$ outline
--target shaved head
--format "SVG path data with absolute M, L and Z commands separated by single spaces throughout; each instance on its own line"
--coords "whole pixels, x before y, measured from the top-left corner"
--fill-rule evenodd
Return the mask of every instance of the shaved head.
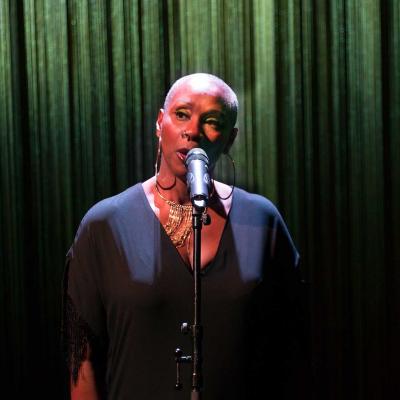
M 235 93 L 223 80 L 214 75 L 203 73 L 197 73 L 185 76 L 175 81 L 168 92 L 163 106 L 164 110 L 168 110 L 169 104 L 177 90 L 186 85 L 192 89 L 194 89 L 199 92 L 204 92 L 204 94 L 213 95 L 218 95 L 221 99 L 229 114 L 232 125 L 235 125 L 237 117 L 238 107 L 238 101 Z

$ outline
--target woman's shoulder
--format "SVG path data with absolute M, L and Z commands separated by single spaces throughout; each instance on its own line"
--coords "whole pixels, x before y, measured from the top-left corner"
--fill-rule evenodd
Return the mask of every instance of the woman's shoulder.
M 235 187 L 234 192 L 234 205 L 241 209 L 246 209 L 256 213 L 266 213 L 270 215 L 279 215 L 279 212 L 275 204 L 269 199 L 259 194 L 249 192 L 241 188 Z
M 109 220 L 120 215 L 123 215 L 128 212 L 132 212 L 136 208 L 143 205 L 142 198 L 143 194 L 142 183 L 138 183 L 115 195 L 102 199 L 89 208 L 82 220 L 83 225 L 102 221 Z

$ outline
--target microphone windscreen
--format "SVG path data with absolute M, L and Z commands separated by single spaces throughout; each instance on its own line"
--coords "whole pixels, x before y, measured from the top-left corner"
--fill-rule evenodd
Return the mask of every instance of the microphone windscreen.
M 209 159 L 206 153 L 203 149 L 199 148 L 193 148 L 186 154 L 185 164 L 187 168 L 191 161 L 195 160 L 199 160 L 203 161 L 206 165 L 208 168 L 209 163 Z

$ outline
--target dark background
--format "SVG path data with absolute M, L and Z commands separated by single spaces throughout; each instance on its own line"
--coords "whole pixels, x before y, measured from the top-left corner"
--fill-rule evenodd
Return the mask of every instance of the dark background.
M 241 132 L 231 152 L 237 163 L 237 185 L 267 196 L 279 206 L 301 254 L 308 287 L 310 347 L 313 399 L 390 399 L 399 395 L 400 221 L 400 2 L 396 0 L 194 0 L 180 1 L 0 0 L 0 255 L 0 350 L 3 385 L 20 397 L 64 398 L 64 372 L 60 350 L 61 283 L 65 255 L 84 212 L 94 203 L 152 175 L 155 156 L 155 117 L 170 84 L 179 76 L 198 71 L 215 73 L 227 81 L 237 93 L 241 104 L 238 125 Z M 219 172 L 229 183 L 231 176 L 223 162 Z

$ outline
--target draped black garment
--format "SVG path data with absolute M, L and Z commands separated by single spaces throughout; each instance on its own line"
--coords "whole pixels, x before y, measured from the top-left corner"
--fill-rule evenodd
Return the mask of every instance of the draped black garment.
M 184 389 L 180 392 L 174 391 L 175 377 L 174 349 L 180 347 L 189 355 L 191 351 L 191 338 L 182 334 L 179 329 L 182 322 L 191 322 L 193 317 L 193 277 L 191 269 L 185 264 L 151 208 L 140 183 L 115 196 L 104 200 L 91 208 L 81 222 L 73 244 L 68 252 L 64 284 L 64 337 L 70 370 L 75 378 L 81 361 L 85 356 L 86 342 L 92 349 L 91 357 L 99 380 L 104 382 L 108 399 L 118 400 L 175 399 L 190 399 L 190 365 L 181 365 Z M 215 258 L 202 272 L 202 309 L 204 332 L 203 344 L 204 400 L 268 398 L 277 399 L 287 382 L 287 367 L 296 346 L 296 311 L 298 276 L 298 255 L 283 221 L 275 206 L 266 198 L 235 188 L 231 208 Z M 262 389 L 265 396 L 259 397 L 255 393 Z

